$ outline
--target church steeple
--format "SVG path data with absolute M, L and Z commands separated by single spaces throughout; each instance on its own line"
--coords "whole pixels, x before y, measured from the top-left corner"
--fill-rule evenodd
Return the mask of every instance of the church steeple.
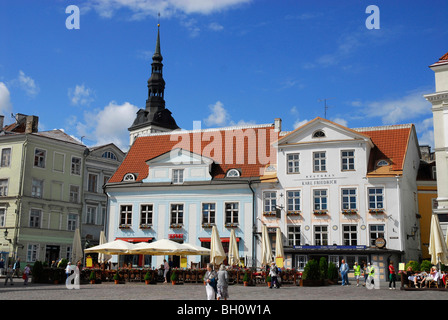
M 179 129 L 169 110 L 165 106 L 164 94 L 165 86 L 165 82 L 163 78 L 163 68 L 160 41 L 160 24 L 158 24 L 158 28 L 156 46 L 152 59 L 153 61 L 151 65 L 151 75 L 147 82 L 148 92 L 148 97 L 146 101 L 146 108 L 138 110 L 137 116 L 132 125 L 128 130 L 131 132 L 131 145 L 135 137 L 143 134 L 157 132 L 174 130 Z

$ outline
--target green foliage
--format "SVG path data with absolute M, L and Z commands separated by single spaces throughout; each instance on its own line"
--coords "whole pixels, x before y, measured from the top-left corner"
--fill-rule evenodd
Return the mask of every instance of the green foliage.
M 44 280 L 42 279 L 43 271 L 43 266 L 41 261 L 36 261 L 33 266 L 32 268 L 33 282 L 38 282 Z
M 413 272 L 418 271 L 420 271 L 420 264 L 418 262 L 414 261 L 410 261 L 406 264 L 405 268 L 406 272 L 408 268 L 411 267 Z
M 176 270 L 172 270 L 171 275 L 170 277 L 171 281 L 177 281 L 177 274 Z
M 113 280 L 120 280 L 121 277 L 120 276 L 118 272 L 116 272 L 113 278 Z
M 272 280 L 270 275 L 268 274 L 266 278 L 266 282 L 271 282 Z
M 64 258 L 58 263 L 57 267 L 60 268 L 65 269 L 68 263 L 68 260 Z
M 245 271 L 243 278 L 243 282 L 249 282 L 250 278 L 249 276 L 249 272 L 247 271 Z
M 152 276 L 150 272 L 149 271 L 145 274 L 144 279 L 146 281 L 150 281 L 152 280 Z
M 329 279 L 333 280 L 338 279 L 338 270 L 336 266 L 333 262 L 330 262 L 328 266 L 328 271 L 327 275 L 328 279 Z
M 304 271 L 302 275 L 302 278 L 305 280 L 317 280 L 321 279 L 321 273 L 320 275 L 319 265 L 317 261 L 313 259 L 314 260 L 309 260 L 304 269 Z
M 327 261 L 325 257 L 321 257 L 319 263 L 320 278 L 323 279 L 327 279 L 328 277 L 328 265 Z
M 93 271 L 91 271 L 89 278 L 90 281 L 97 279 L 96 278 L 95 272 Z
M 424 271 L 429 272 L 431 270 L 432 264 L 431 262 L 427 260 L 423 260 L 420 266 L 420 271 Z

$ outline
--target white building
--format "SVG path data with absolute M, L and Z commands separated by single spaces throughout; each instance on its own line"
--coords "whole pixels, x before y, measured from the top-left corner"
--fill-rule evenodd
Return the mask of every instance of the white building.
M 281 228 L 286 256 L 285 267 L 303 268 L 308 260 L 324 257 L 338 265 L 343 258 L 352 266 L 355 261 L 378 263 L 383 277 L 389 260 L 393 260 L 395 263 L 418 259 L 420 254 L 419 239 L 408 237 L 414 226 L 418 227 L 418 212 L 416 179 L 419 163 L 419 150 L 414 125 L 404 125 L 351 129 L 321 118 L 317 118 L 285 135 L 281 134 L 278 143 L 277 175 L 278 182 L 264 183 L 257 191 L 258 229 L 262 223 L 266 224 L 271 234 L 271 243 L 274 247 L 276 228 Z

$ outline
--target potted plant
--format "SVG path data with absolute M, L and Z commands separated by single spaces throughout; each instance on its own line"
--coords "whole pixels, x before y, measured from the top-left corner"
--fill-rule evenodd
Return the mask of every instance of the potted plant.
M 248 286 L 248 284 L 249 280 L 250 280 L 248 271 L 245 271 L 243 278 L 243 280 L 244 286 Z
M 271 287 L 271 282 L 272 280 L 270 275 L 268 274 L 266 278 L 266 282 L 269 288 Z
M 338 282 L 338 270 L 336 266 L 333 262 L 330 262 L 328 266 L 327 276 L 330 284 L 337 284 Z
M 115 284 L 119 284 L 120 278 L 118 271 L 117 271 L 114 276 L 113 279 L 115 283 Z
M 144 281 L 145 279 L 145 284 L 147 284 L 147 285 L 151 283 L 152 278 L 150 273 L 148 270 L 146 274 L 145 273 Z
M 95 284 L 95 282 L 96 276 L 94 271 L 92 270 L 90 274 L 89 279 L 91 284 Z
M 170 277 L 172 284 L 173 285 L 175 285 L 177 280 L 177 275 L 176 270 L 173 270 Z
M 321 286 L 323 281 L 322 280 L 318 262 L 315 260 L 310 260 L 305 266 L 301 281 L 300 282 L 300 286 Z

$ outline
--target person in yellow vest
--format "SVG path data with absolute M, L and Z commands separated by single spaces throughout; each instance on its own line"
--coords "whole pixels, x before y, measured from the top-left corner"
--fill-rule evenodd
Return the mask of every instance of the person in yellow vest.
M 354 274 L 357 284 L 356 286 L 358 287 L 359 285 L 359 279 L 361 275 L 361 267 L 356 261 L 353 268 L 354 268 Z

